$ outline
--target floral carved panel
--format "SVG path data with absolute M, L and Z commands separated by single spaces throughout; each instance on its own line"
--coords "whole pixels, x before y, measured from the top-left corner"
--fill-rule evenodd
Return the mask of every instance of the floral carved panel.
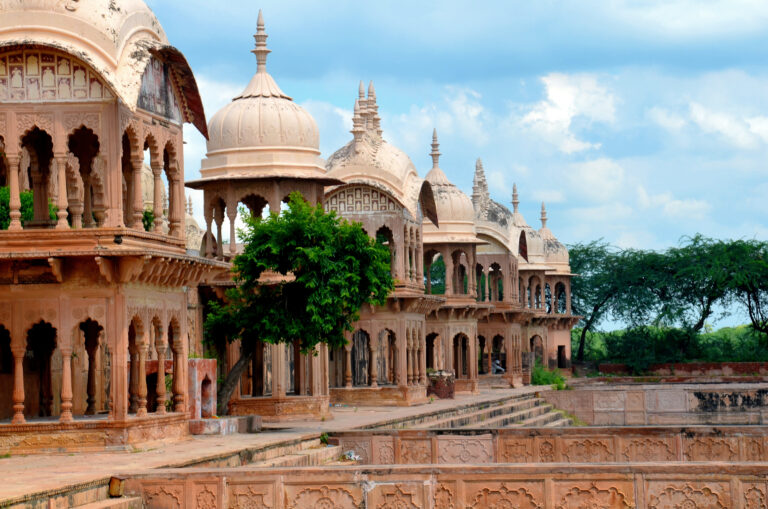
M 696 437 L 688 439 L 685 451 L 687 461 L 734 461 L 738 459 L 738 446 L 734 438 L 714 437 Z
M 422 487 L 403 484 L 382 484 L 376 486 L 369 495 L 368 506 L 377 509 L 420 509 L 424 507 L 421 494 Z
M 186 506 L 184 496 L 184 489 L 182 485 L 178 484 L 174 484 L 164 483 L 165 484 L 149 485 L 144 487 L 143 494 L 144 506 L 159 509 L 180 509 Z
M 474 509 L 487 509 L 494 508 L 505 509 L 509 508 L 522 509 L 544 509 L 544 497 L 542 485 L 513 485 L 509 483 L 503 483 L 499 485 L 491 486 L 486 486 L 481 488 L 479 486 L 471 491 L 467 490 L 467 507 Z
M 228 509 L 271 509 L 275 507 L 275 503 L 274 488 L 272 484 L 249 483 L 238 484 L 229 483 L 228 499 L 229 505 Z
M 218 509 L 218 488 L 216 484 L 203 484 L 194 486 L 195 491 L 194 496 L 194 507 L 197 509 Z
M 626 461 L 637 462 L 670 461 L 674 461 L 676 457 L 674 445 L 670 439 L 662 438 L 630 438 L 623 441 L 622 456 Z
M 423 464 L 432 463 L 432 458 L 431 441 L 422 439 L 400 439 L 400 464 Z
M 563 457 L 567 462 L 592 463 L 601 463 L 614 461 L 614 455 L 612 451 L 612 441 L 607 439 L 573 439 L 573 440 L 563 440 Z
M 493 445 L 491 435 L 480 437 L 463 436 L 451 437 L 438 437 L 438 463 L 444 463 L 466 464 L 490 463 L 493 461 Z
M 361 489 L 355 486 L 337 485 L 308 486 L 304 485 L 295 487 L 286 487 L 287 509 L 294 509 L 319 508 L 326 509 L 358 509 L 362 501 Z
M 752 483 L 742 483 L 743 505 L 744 509 L 756 509 L 768 507 L 768 497 L 766 497 L 766 486 L 762 483 L 758 484 Z
M 533 439 L 503 437 L 500 441 L 499 450 L 499 462 L 508 463 L 528 463 L 533 461 Z
M 445 483 L 441 482 L 436 485 L 434 497 L 434 509 L 458 509 L 459 505 L 456 499 L 456 490 L 455 483 Z
M 634 488 L 632 483 L 593 483 L 586 485 L 580 485 L 570 486 L 564 483 L 559 484 L 556 488 L 556 509 L 584 508 L 589 509 L 629 509 L 635 507 L 634 499 Z
M 716 509 L 732 508 L 728 494 L 728 485 L 724 483 L 700 483 L 668 484 L 660 482 L 655 482 L 649 484 L 647 508 L 652 509 L 695 509 L 699 508 Z
M 373 456 L 371 450 L 371 438 L 365 438 L 356 439 L 352 438 L 341 438 L 340 444 L 343 452 L 352 451 L 361 458 L 359 462 L 362 464 L 371 464 Z
M 372 463 L 377 464 L 383 464 L 387 465 L 395 463 L 394 450 L 394 442 L 392 437 L 388 436 L 372 437 L 373 451 L 373 456 Z

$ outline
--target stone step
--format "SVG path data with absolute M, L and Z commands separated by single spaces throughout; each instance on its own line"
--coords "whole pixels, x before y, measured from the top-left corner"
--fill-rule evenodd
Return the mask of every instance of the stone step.
M 421 427 L 429 427 L 429 423 L 469 413 L 473 413 L 483 409 L 490 408 L 514 401 L 520 401 L 534 398 L 533 392 L 525 394 L 518 395 L 477 403 L 472 403 L 446 410 L 442 410 L 400 419 L 389 421 L 369 427 L 362 427 L 359 429 L 390 429 L 394 428 L 399 429 Z
M 573 423 L 572 419 L 564 417 L 559 418 L 559 419 L 546 424 L 545 423 L 545 427 L 564 427 L 571 426 Z
M 113 498 L 97 501 L 83 505 L 75 506 L 78 509 L 144 509 L 143 501 L 141 497 L 121 497 L 119 498 Z
M 476 411 L 455 416 L 450 416 L 434 421 L 428 421 L 413 428 L 427 429 L 446 429 L 464 427 L 469 427 L 481 423 L 499 416 L 506 415 L 522 410 L 528 409 L 540 404 L 541 400 L 534 398 L 527 398 L 520 400 L 514 400 L 492 407 L 483 408 Z
M 540 415 L 531 417 L 513 425 L 515 427 L 541 427 L 545 426 L 549 423 L 559 420 L 562 416 L 559 412 L 549 411 L 549 412 L 541 414 Z
M 540 400 L 537 404 L 528 408 L 521 409 L 514 412 L 496 417 L 479 423 L 475 425 L 464 426 L 468 428 L 480 428 L 484 429 L 495 428 L 503 428 L 518 424 L 528 419 L 535 418 L 548 413 L 552 410 L 553 406 Z
M 298 467 L 321 466 L 338 459 L 343 452 L 340 446 L 322 446 L 317 448 L 309 449 L 259 462 L 251 463 L 250 466 L 263 467 Z

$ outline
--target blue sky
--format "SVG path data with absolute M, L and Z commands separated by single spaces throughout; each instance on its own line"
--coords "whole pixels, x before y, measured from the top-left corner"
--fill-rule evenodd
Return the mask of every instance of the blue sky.
M 588 0 L 571 1 L 459 2 L 337 2 L 148 0 L 173 44 L 185 54 L 196 74 L 209 118 L 243 89 L 256 69 L 252 48 L 258 8 L 263 8 L 270 50 L 268 69 L 284 91 L 313 114 L 319 125 L 323 158 L 350 140 L 351 112 L 359 80 L 374 80 L 386 139 L 407 152 L 423 176 L 431 166 L 429 154 L 432 128 L 438 128 L 444 172 L 464 191 L 471 194 L 474 161 L 482 157 L 494 199 L 508 205 L 513 181 L 519 186 L 522 210 L 529 224 L 538 226 L 540 202 L 546 201 L 550 228 L 565 243 L 603 239 L 623 247 L 662 248 L 676 244 L 681 237 L 699 232 L 720 238 L 768 238 L 768 49 L 768 2 L 740 0 L 683 0 L 675 2 Z M 185 165 L 188 179 L 196 177 L 205 149 L 203 138 L 188 127 Z M 199 197 L 194 196 L 197 215 L 202 219 Z

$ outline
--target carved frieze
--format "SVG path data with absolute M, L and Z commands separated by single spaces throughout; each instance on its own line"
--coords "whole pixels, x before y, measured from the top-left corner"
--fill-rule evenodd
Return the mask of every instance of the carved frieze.
M 229 502 L 229 509 L 272 509 L 274 506 L 274 488 L 272 484 L 264 484 L 252 483 L 236 484 L 230 483 L 229 486 L 228 498 Z
M 376 509 L 421 509 L 420 497 L 413 487 L 408 487 L 402 484 L 395 484 L 394 486 L 390 485 L 385 485 L 377 487 L 373 494 L 377 502 L 375 506 Z
M 146 507 L 171 508 L 176 508 L 180 509 L 184 507 L 183 486 L 177 485 L 159 484 L 155 485 L 145 486 L 143 493 L 144 502 Z
M 609 441 L 602 439 L 578 439 L 565 441 L 564 442 L 563 458 L 569 462 L 590 463 L 600 463 L 613 461 L 614 456 L 609 445 Z
M 349 488 L 338 486 L 315 486 L 302 489 L 292 500 L 288 502 L 288 509 L 301 509 L 315 507 L 320 507 L 324 509 L 357 509 L 360 505 L 360 494 L 354 494 Z
M 694 508 L 723 509 L 730 507 L 724 494 L 726 489 L 723 485 L 696 483 L 690 483 L 682 485 L 673 485 L 663 486 L 659 483 L 651 486 L 649 490 L 648 509 L 655 509 Z
M 729 438 L 715 437 L 696 437 L 689 439 L 686 449 L 686 458 L 690 461 L 733 461 L 738 459 L 738 450 L 733 440 Z
M 670 445 L 667 440 L 651 438 L 632 438 L 627 441 L 622 451 L 622 455 L 626 461 L 639 462 L 668 461 L 674 461 L 676 457 L 674 450 Z
M 400 442 L 400 462 L 403 464 L 424 464 L 432 462 L 431 441 L 429 440 L 417 439 L 402 439 Z
M 76 112 L 72 113 L 65 113 L 63 117 L 63 126 L 66 132 L 69 133 L 83 126 L 93 131 L 98 135 L 100 134 L 100 114 L 93 112 Z
M 744 509 L 762 509 L 768 507 L 768 502 L 766 495 L 765 486 L 761 485 L 744 483 L 743 485 Z
M 523 439 L 503 438 L 500 440 L 499 453 L 500 456 L 499 461 L 505 463 L 527 463 L 533 461 L 533 456 L 532 447 L 533 443 L 532 439 Z
M 498 508 L 533 509 L 543 509 L 544 507 L 541 496 L 535 497 L 530 488 L 522 487 L 516 487 L 510 488 L 507 484 L 503 484 L 495 488 L 484 488 L 476 493 L 471 499 L 470 506 L 473 509 Z
M 586 508 L 593 509 L 628 509 L 634 507 L 631 497 L 631 491 L 623 491 L 614 486 L 602 484 L 592 483 L 588 488 L 580 486 L 565 487 L 564 492 L 558 493 L 556 509 Z M 695 506 L 698 507 L 709 507 L 707 506 Z
M 393 198 L 383 191 L 367 186 L 356 186 L 352 187 L 345 187 L 335 191 L 328 196 L 325 201 L 325 207 L 326 211 L 336 211 L 341 214 L 355 212 L 372 212 L 397 211 L 402 208 Z
M 438 461 L 441 463 L 471 464 L 488 463 L 493 462 L 493 446 L 491 437 L 477 438 L 463 436 L 465 437 L 446 438 L 440 437 L 438 440 Z

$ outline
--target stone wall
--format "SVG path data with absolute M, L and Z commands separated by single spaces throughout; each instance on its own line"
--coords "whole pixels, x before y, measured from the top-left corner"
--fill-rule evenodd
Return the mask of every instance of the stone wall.
M 765 384 L 646 384 L 642 385 L 602 385 L 580 386 L 570 391 L 543 391 L 542 397 L 557 408 L 573 414 L 580 420 L 591 425 L 676 425 L 699 424 L 768 424 L 768 389 Z
M 762 461 L 768 454 L 768 428 L 740 426 L 726 427 L 693 426 L 689 427 L 590 427 L 478 430 L 443 430 L 354 431 L 333 433 L 330 442 L 340 445 L 344 452 L 351 450 L 361 458 L 359 463 L 377 465 L 422 463 L 426 464 L 559 463 L 612 463 L 729 461 L 734 462 Z
M 652 364 L 647 371 L 648 375 L 669 376 L 764 376 L 768 375 L 768 363 L 762 362 L 725 362 L 721 363 L 680 363 Z M 624 364 L 604 364 L 599 365 L 598 369 L 601 373 L 618 375 L 632 373 Z
M 766 507 L 768 463 L 712 465 L 701 464 L 581 465 L 577 471 L 569 465 L 474 465 L 369 467 L 351 466 L 331 468 L 311 467 L 285 469 L 157 470 L 149 474 L 133 476 L 126 481 L 126 493 L 143 497 L 145 507 L 162 508 L 203 507 L 211 509 L 238 508 L 263 508 L 278 509 L 317 508 L 352 509 L 367 508 L 440 509 L 509 507 L 530 509 L 603 508 L 609 509 L 652 508 L 762 509 Z

